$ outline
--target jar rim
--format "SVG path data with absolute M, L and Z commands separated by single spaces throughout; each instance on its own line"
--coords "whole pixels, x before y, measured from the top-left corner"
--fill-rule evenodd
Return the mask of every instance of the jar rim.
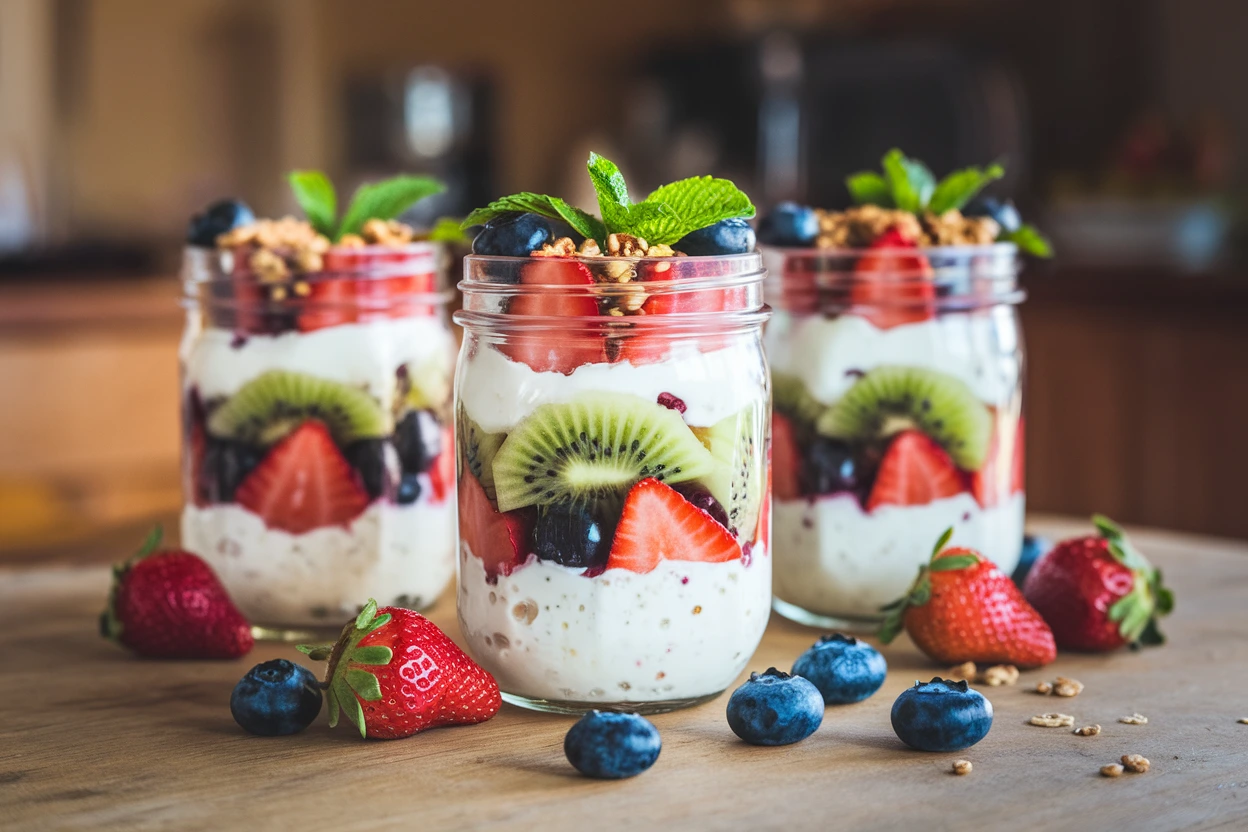
M 879 253 L 916 253 L 927 256 L 933 253 L 948 256 L 962 255 L 967 256 L 992 254 L 998 256 L 1018 253 L 1018 247 L 1014 242 L 1002 241 L 988 244 L 969 244 L 905 247 L 894 246 L 884 247 L 851 247 L 783 246 L 764 244 L 759 245 L 760 251 L 775 252 L 805 256 L 860 256 L 868 252 Z

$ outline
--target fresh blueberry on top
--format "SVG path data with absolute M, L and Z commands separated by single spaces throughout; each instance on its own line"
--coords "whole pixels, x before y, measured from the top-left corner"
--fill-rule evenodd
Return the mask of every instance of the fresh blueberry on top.
M 752 673 L 750 679 L 733 692 L 727 706 L 727 719 L 730 727 L 738 737 L 750 744 L 772 746 L 793 744 L 811 735 L 821 724 L 824 712 L 824 700 L 818 689 L 807 679 L 782 672 L 773 667 L 761 674 Z
M 678 241 L 672 248 L 691 256 L 731 255 L 747 253 L 754 250 L 756 239 L 754 230 L 746 220 L 741 218 L 730 218 L 691 232 Z
M 610 551 L 612 534 L 594 514 L 589 506 L 577 503 L 551 505 L 541 512 L 535 524 L 533 534 L 534 551 L 538 558 L 570 567 L 594 568 L 604 566 Z
M 792 673 L 807 679 L 818 688 L 826 704 L 849 704 L 862 701 L 873 695 L 884 682 L 887 670 L 886 660 L 874 647 L 853 637 L 840 634 L 825 635 L 813 646 L 799 657 L 793 666 Z
M 926 683 L 918 682 L 899 696 L 893 706 L 891 714 L 892 725 L 897 735 L 904 743 L 918 750 L 941 752 L 958 751 L 973 746 L 988 734 L 993 720 L 993 709 L 990 701 L 977 691 L 968 687 L 965 681 L 948 681 L 937 677 Z
M 777 205 L 759 224 L 758 239 L 763 243 L 776 246 L 798 247 L 809 246 L 813 244 L 819 232 L 818 218 L 813 208 L 802 206 L 792 202 L 785 202 Z
M 850 446 L 845 442 L 824 437 L 817 437 L 808 446 L 799 473 L 799 482 L 804 494 L 819 495 L 853 491 L 859 486 L 856 459 Z
M 496 256 L 527 257 L 533 251 L 552 241 L 554 236 L 550 221 L 534 213 L 509 213 L 490 219 L 474 240 L 472 249 L 474 254 Z
M 564 744 L 565 754 L 571 765 L 584 775 L 602 779 L 621 779 L 635 776 L 652 767 L 661 752 L 661 740 L 657 727 L 638 714 L 591 711 L 580 718 L 566 734 Z
M 231 713 L 238 724 L 251 733 L 264 736 L 274 736 L 294 734 L 306 728 L 314 721 L 320 710 L 322 702 L 322 690 L 316 678 L 307 668 L 284 659 L 276 659 L 254 666 L 235 686 L 230 699 Z
M 1004 232 L 1016 232 L 1022 225 L 1021 217 L 1012 200 L 1002 200 L 988 196 L 980 196 L 971 201 L 963 211 L 963 215 L 971 217 L 988 217 L 996 221 Z
M 397 490 L 395 500 L 400 505 L 407 505 L 416 502 L 419 498 L 422 492 L 422 487 L 417 474 L 406 473 L 401 476 Z
M 443 450 L 442 433 L 441 427 L 432 411 L 426 410 L 413 410 L 406 414 L 395 427 L 394 443 L 403 471 L 410 473 L 423 473 L 429 469 Z
M 1021 588 L 1031 569 L 1041 556 L 1048 552 L 1052 547 L 1051 542 L 1042 537 L 1027 535 L 1023 538 L 1022 548 L 1019 562 L 1012 576 L 1012 580 Z
M 243 201 L 232 199 L 214 202 L 202 212 L 194 215 L 189 224 L 187 239 L 187 245 L 199 247 L 214 247 L 218 236 L 240 226 L 255 222 L 255 217 L 251 209 Z

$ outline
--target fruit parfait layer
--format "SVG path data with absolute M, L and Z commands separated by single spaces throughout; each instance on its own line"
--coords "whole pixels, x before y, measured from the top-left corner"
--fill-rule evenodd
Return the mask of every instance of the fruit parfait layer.
M 930 554 L 930 541 L 952 525 L 956 544 L 978 549 L 1009 573 L 1020 556 L 1024 517 L 1022 403 L 1023 345 L 1014 306 L 1023 298 L 1016 285 L 1019 249 L 1047 255 L 1047 242 L 1007 203 L 973 199 L 982 187 L 1003 174 L 999 167 L 965 169 L 938 183 L 923 164 L 892 150 L 884 159 L 884 174 L 862 173 L 847 181 L 857 205 L 841 212 L 783 204 L 762 221 L 759 233 L 769 271 L 768 299 L 777 309 L 765 335 L 774 384 L 773 479 L 775 503 L 775 607 L 786 616 L 818 626 L 871 626 L 882 618 L 881 607 L 901 596 Z
M 217 203 L 192 221 L 184 271 L 187 325 L 181 348 L 184 415 L 184 545 L 211 563 L 248 619 L 273 629 L 337 625 L 369 596 L 415 609 L 432 603 L 448 583 L 454 568 L 454 477 L 450 379 L 456 346 L 437 284 L 439 247 L 393 218 L 418 199 L 442 189 L 429 179 L 405 177 L 360 188 L 341 222 L 335 216 L 332 185 L 318 173 L 298 173 L 291 180 L 309 219 L 256 220 L 241 202 Z
M 634 204 L 615 165 L 591 155 L 589 171 L 599 192 L 602 220 L 549 197 L 525 194 L 497 201 L 467 220 L 486 222 L 465 265 L 465 309 L 455 317 L 466 329 L 456 381 L 460 540 L 458 606 L 461 627 L 472 654 L 497 678 L 508 701 L 536 709 L 571 712 L 593 708 L 661 711 L 700 702 L 725 690 L 747 664 L 767 625 L 771 588 L 767 470 L 770 389 L 761 343 L 763 273 L 747 218 L 754 207 L 731 183 L 708 177 L 673 183 Z

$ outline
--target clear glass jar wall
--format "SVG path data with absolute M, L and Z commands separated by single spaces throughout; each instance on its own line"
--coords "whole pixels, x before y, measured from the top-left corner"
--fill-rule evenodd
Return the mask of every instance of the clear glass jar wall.
M 473 656 L 497 678 L 507 700 L 530 708 L 572 712 L 593 708 L 661 711 L 701 702 L 722 692 L 744 668 L 761 638 L 770 608 L 771 578 L 766 452 L 770 422 L 768 376 L 761 344 L 761 326 L 768 313 L 762 302 L 760 257 L 756 255 L 639 259 L 467 257 L 463 311 L 455 316 L 465 332 L 456 378 L 459 508 L 458 611 L 462 631 Z
M 369 598 L 418 609 L 432 603 L 449 582 L 454 566 L 454 465 L 451 423 L 451 378 L 456 345 L 444 308 L 447 297 L 438 280 L 439 247 L 418 242 L 407 246 L 331 249 L 324 257 L 324 269 L 278 286 L 253 273 L 246 257 L 229 250 L 187 249 L 184 265 L 184 305 L 188 315 L 180 352 L 183 400 L 183 542 L 213 566 L 242 611 L 256 624 L 277 630 L 339 626 Z
M 776 610 L 790 618 L 817 626 L 872 628 L 881 619 L 881 607 L 902 596 L 945 528 L 954 527 L 953 544 L 977 548 L 1008 573 L 1018 563 L 1023 533 L 1023 347 L 1015 306 L 1024 297 L 1016 284 L 1017 252 L 1011 244 L 989 246 L 857 251 L 766 250 L 768 300 L 776 309 L 765 336 L 774 386 L 773 469 Z

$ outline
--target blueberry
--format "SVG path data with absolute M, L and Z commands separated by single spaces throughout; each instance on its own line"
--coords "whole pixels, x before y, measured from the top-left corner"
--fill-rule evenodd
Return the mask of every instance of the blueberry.
M 892 707 L 891 720 L 895 732 L 904 743 L 918 750 L 942 752 L 957 751 L 973 746 L 987 735 L 994 719 L 992 704 L 982 694 L 968 687 L 965 681 L 947 681 L 937 677 L 926 683 L 918 682 L 899 696 Z
M 851 448 L 846 442 L 819 436 L 808 445 L 799 473 L 800 486 L 804 494 L 818 495 L 854 491 L 859 485 L 856 460 Z
M 262 449 L 245 443 L 208 437 L 200 469 L 200 488 L 204 498 L 210 502 L 228 503 L 233 502 L 236 490 L 241 483 L 262 460 L 264 453 Z
M 359 474 L 370 500 L 374 500 L 391 493 L 391 484 L 394 477 L 389 460 L 390 455 L 394 453 L 388 440 L 372 438 L 358 440 L 345 447 L 344 456 L 348 462 Z
M 814 209 L 789 202 L 785 202 L 776 206 L 759 224 L 758 237 L 761 242 L 777 246 L 799 247 L 812 245 L 819 232 L 819 221 Z
M 199 247 L 214 247 L 218 236 L 237 227 L 255 222 L 255 217 L 251 209 L 243 202 L 239 200 L 230 199 L 216 202 L 212 204 L 202 212 L 194 215 L 190 221 L 186 241 L 188 245 Z
M 837 634 L 826 636 L 799 657 L 793 666 L 792 673 L 807 679 L 818 688 L 826 704 L 849 704 L 862 701 L 873 695 L 883 684 L 887 670 L 886 660 L 874 647 L 853 637 Z
M 612 534 L 594 515 L 590 507 L 580 504 L 557 504 L 546 507 L 538 517 L 533 530 L 534 551 L 540 559 L 555 562 L 565 566 L 592 568 L 604 566 L 609 553 Z
M 636 776 L 651 767 L 661 752 L 661 740 L 657 727 L 638 714 L 591 711 L 580 718 L 567 733 L 564 743 L 565 755 L 574 768 L 587 776 L 604 779 L 619 779 Z
M 419 479 L 419 475 L 407 473 L 402 475 L 396 494 L 396 502 L 401 505 L 405 505 L 413 503 L 419 498 L 422 492 L 422 488 Z
M 746 220 L 738 218 L 724 220 L 687 234 L 676 243 L 672 248 L 691 256 L 704 256 L 741 254 L 753 251 L 755 246 L 755 232 Z
M 474 240 L 472 249 L 474 254 L 496 256 L 527 257 L 533 251 L 552 241 L 555 237 L 551 221 L 536 214 L 528 213 L 509 213 L 490 220 Z
M 251 733 L 264 736 L 274 736 L 294 734 L 306 728 L 314 721 L 320 710 L 322 702 L 321 687 L 313 674 L 302 666 L 283 659 L 276 659 L 254 666 L 235 686 L 230 699 L 231 713 L 238 724 Z
M 1018 231 L 1022 224 L 1021 217 L 1012 200 L 1002 200 L 987 196 L 980 196 L 970 202 L 964 209 L 962 214 L 972 217 L 989 217 L 996 221 L 1003 231 L 1008 232 Z
M 1013 582 L 1021 588 L 1029 572 L 1038 559 L 1052 548 L 1051 542 L 1042 537 L 1027 535 L 1023 539 L 1020 561 L 1012 575 Z
M 730 529 L 728 515 L 721 503 L 716 499 L 706 487 L 693 481 L 673 485 L 672 487 L 690 503 L 709 514 L 713 519 L 726 529 Z
M 416 410 L 410 412 L 399 421 L 395 428 L 394 443 L 403 471 L 409 473 L 422 473 L 428 470 L 442 452 L 442 427 L 432 412 L 428 410 Z
M 733 692 L 727 706 L 727 717 L 730 728 L 743 740 L 750 744 L 773 746 L 792 744 L 801 741 L 813 733 L 821 724 L 824 712 L 824 700 L 818 689 L 805 678 L 784 673 L 773 667 L 761 674 L 752 673 L 750 679 Z

